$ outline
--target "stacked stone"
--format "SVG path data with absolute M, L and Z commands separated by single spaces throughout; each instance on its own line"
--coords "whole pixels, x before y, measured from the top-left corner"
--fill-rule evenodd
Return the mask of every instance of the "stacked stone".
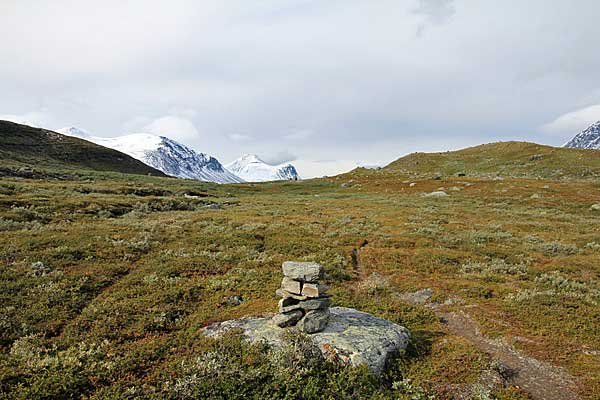
M 282 268 L 284 277 L 281 284 L 281 288 L 276 291 L 277 296 L 281 298 L 279 302 L 279 314 L 273 317 L 273 322 L 280 327 L 296 326 L 301 331 L 309 334 L 322 331 L 328 324 L 330 313 L 330 297 L 327 293 L 327 286 L 320 284 L 319 280 L 323 274 L 323 268 L 320 264 L 311 262 L 288 262 L 283 263 Z

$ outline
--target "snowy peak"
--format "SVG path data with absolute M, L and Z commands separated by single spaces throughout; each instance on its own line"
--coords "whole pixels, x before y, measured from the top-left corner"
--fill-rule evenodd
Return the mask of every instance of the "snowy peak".
M 92 135 L 85 131 L 75 127 L 68 127 L 57 130 L 58 133 L 61 133 L 65 135 L 84 139 L 88 139 L 93 136 Z
M 262 163 L 267 164 L 262 160 L 255 154 L 245 154 L 237 160 L 235 161 L 238 161 L 242 163 Z
M 292 164 L 272 165 L 268 164 L 262 160 L 255 154 L 247 154 L 226 165 L 226 168 L 233 173 L 248 182 L 260 182 L 282 180 L 298 180 L 299 178 L 298 174 L 295 168 Z
M 597 121 L 589 127 L 574 137 L 568 142 L 563 147 L 572 148 L 595 149 L 600 149 L 600 121 Z
M 166 137 L 143 133 L 136 133 L 118 137 L 108 138 L 93 136 L 88 133 L 77 128 L 70 127 L 59 130 L 63 134 L 82 138 L 102 146 L 114 149 L 131 156 L 171 176 L 220 183 L 238 183 L 244 181 L 227 170 L 226 170 L 217 159 L 206 154 L 197 152 L 186 146 Z

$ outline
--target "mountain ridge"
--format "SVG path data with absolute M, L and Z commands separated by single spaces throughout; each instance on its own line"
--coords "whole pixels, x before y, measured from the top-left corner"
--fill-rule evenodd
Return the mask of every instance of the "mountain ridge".
M 145 133 L 136 133 L 110 138 L 94 136 L 78 128 L 70 127 L 58 130 L 61 132 L 84 138 L 97 144 L 118 150 L 151 166 L 168 175 L 181 178 L 220 183 L 241 183 L 245 181 L 229 171 L 215 158 L 207 154 L 196 151 L 165 136 L 161 136 Z
M 581 132 L 576 135 L 562 147 L 568 148 L 593 149 L 600 150 L 600 121 L 597 121 Z

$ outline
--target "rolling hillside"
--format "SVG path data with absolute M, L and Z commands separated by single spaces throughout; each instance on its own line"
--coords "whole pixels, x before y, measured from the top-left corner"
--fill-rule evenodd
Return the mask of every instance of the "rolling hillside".
M 580 179 L 600 177 L 600 151 L 583 149 L 559 148 L 525 142 L 501 142 L 481 145 L 456 151 L 437 153 L 414 153 L 401 158 L 391 163 L 383 169 L 386 171 L 425 174 L 434 174 L 451 175 L 464 174 L 469 176 L 502 177 L 548 178 L 559 179 Z
M 157 176 L 165 176 L 163 173 L 121 152 L 100 146 L 84 140 L 67 136 L 51 131 L 10 122 L 6 121 L 0 121 L 0 158 L 3 167 L 18 167 L 27 166 L 35 168 L 57 168 L 63 170 L 73 170 L 88 169 L 102 171 L 109 171 L 133 174 L 149 174 Z

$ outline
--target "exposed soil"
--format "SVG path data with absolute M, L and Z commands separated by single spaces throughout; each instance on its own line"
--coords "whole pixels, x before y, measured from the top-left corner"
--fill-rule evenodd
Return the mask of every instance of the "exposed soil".
M 515 349 L 504 340 L 495 340 L 487 338 L 480 333 L 477 323 L 467 314 L 463 311 L 447 313 L 435 311 L 452 332 L 467 339 L 478 348 L 506 365 L 511 373 L 508 377 L 508 381 L 527 392 L 534 400 L 574 400 L 579 398 L 575 391 L 576 383 L 575 378 L 570 375 L 563 369 L 524 355 Z
M 453 312 L 447 312 L 443 310 L 443 305 L 437 304 L 426 305 L 433 310 L 443 323 L 447 325 L 451 332 L 468 340 L 479 349 L 500 362 L 507 368 L 507 373 L 503 374 L 506 381 L 525 391 L 535 400 L 574 400 L 579 399 L 575 389 L 577 387 L 575 378 L 562 368 L 550 364 L 522 354 L 503 339 L 491 339 L 484 336 L 480 331 L 476 321 L 463 311 Z M 410 301 L 411 296 L 404 296 Z

